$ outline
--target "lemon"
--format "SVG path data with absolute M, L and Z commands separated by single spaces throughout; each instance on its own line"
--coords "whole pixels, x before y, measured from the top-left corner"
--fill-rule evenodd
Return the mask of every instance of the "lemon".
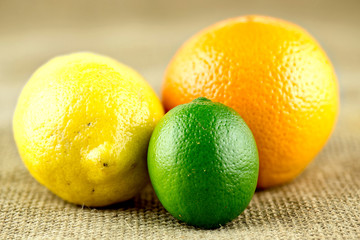
M 139 74 L 132 69 L 110 58 L 90 53 L 75 53 L 68 55 L 56 57 L 45 64 L 34 73 L 23 89 L 18 101 L 13 120 L 13 128 L 15 140 L 21 157 L 26 166 L 34 178 L 54 193 L 69 202 L 87 206 L 103 206 L 130 199 L 140 191 L 148 182 L 148 176 L 146 162 L 147 147 L 152 132 L 156 124 L 164 113 L 160 102 L 155 93 Z
M 155 191 L 161 203 L 174 217 L 191 225 L 204 228 L 215 228 L 225 224 L 235 218 L 247 207 L 255 191 L 258 177 L 259 161 L 257 147 L 252 133 L 240 115 L 232 109 L 220 103 L 215 103 L 205 98 L 198 98 L 190 103 L 177 106 L 171 110 L 160 120 L 153 133 L 150 141 L 148 153 L 148 165 L 151 181 Z

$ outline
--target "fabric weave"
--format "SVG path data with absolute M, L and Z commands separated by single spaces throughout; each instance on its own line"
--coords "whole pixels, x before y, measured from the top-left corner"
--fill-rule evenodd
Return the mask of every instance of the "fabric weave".
M 28 237 L 38 239 L 181 239 L 291 239 L 295 238 L 308 239 L 312 238 L 321 239 L 336 239 L 340 238 L 355 239 L 360 239 L 360 179 L 359 174 L 360 138 L 335 134 L 325 148 L 303 174 L 289 184 L 267 190 L 257 191 L 247 209 L 236 219 L 227 225 L 215 230 L 204 230 L 191 227 L 174 219 L 161 205 L 149 185 L 141 194 L 132 200 L 105 208 L 90 208 L 74 205 L 66 202 L 51 193 L 32 178 L 20 161 L 12 136 L 11 131 L 2 129 L 0 133 L 0 205 L 0 239 L 8 238 L 13 239 Z

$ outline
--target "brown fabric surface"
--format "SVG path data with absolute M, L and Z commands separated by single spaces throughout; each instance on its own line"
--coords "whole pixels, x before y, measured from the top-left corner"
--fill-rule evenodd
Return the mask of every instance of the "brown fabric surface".
M 155 0 L 121 1 L 105 0 L 65 0 L 59 1 L 37 0 L 28 1 L 18 0 L 0 0 L 0 239 L 168 239 L 360 239 L 360 124 L 360 67 L 360 27 L 360 0 L 345 0 L 339 1 L 317 0 L 290 1 L 278 0 L 271 1 L 263 0 L 250 1 L 244 0 L 187 0 L 175 1 Z M 341 109 L 336 132 L 326 147 L 301 176 L 289 184 L 256 193 L 248 208 L 236 220 L 217 230 L 201 230 L 180 223 L 164 210 L 150 187 L 133 200 L 106 208 L 96 209 L 84 208 L 67 203 L 51 193 L 32 178 L 21 162 L 11 134 L 11 121 L 16 102 L 22 88 L 31 74 L 43 63 L 56 55 L 85 50 L 110 56 L 134 68 L 145 77 L 159 95 L 162 76 L 170 59 L 184 41 L 204 27 L 226 18 L 254 13 L 282 18 L 303 26 L 320 42 L 333 63 L 339 79 L 341 102 Z
M 32 178 L 24 167 L 17 166 L 0 168 L 0 239 L 9 238 L 30 238 L 51 239 L 55 238 L 110 239 L 114 238 L 121 239 L 233 239 L 241 238 L 248 239 L 291 239 L 296 238 L 307 239 L 311 238 L 322 239 L 360 239 L 360 180 L 359 176 L 360 168 L 358 158 L 360 154 L 360 138 L 335 134 L 322 152 L 303 174 L 290 184 L 262 191 L 256 192 L 254 197 L 247 209 L 236 219 L 227 225 L 215 230 L 203 230 L 188 226 L 175 220 L 160 204 L 150 186 L 134 199 L 127 202 L 104 208 L 87 208 L 67 203 L 51 193 Z M 1 162 L 5 161 L 10 157 L 19 161 L 18 155 L 9 130 L 0 130 L 0 150 Z

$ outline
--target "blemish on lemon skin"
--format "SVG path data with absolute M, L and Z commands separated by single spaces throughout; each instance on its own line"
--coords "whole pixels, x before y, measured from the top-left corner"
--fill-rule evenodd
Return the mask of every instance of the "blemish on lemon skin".
M 108 167 L 108 163 L 103 163 L 104 168 L 105 167 Z

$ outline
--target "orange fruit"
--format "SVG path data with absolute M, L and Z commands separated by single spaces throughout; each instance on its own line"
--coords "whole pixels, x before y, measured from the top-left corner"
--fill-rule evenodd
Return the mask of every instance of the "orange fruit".
M 299 175 L 324 146 L 332 131 L 337 118 L 339 107 L 339 97 L 337 79 L 332 66 L 324 51 L 312 36 L 299 26 L 283 20 L 262 16 L 244 16 L 223 21 L 209 27 L 194 36 L 181 47 L 171 61 L 165 73 L 162 92 L 162 99 L 164 106 L 167 111 L 180 104 L 187 103 L 198 97 L 205 97 L 233 108 L 240 114 L 252 131 L 258 146 L 260 166 L 259 171 L 258 187 L 262 188 L 274 186 L 290 181 Z

